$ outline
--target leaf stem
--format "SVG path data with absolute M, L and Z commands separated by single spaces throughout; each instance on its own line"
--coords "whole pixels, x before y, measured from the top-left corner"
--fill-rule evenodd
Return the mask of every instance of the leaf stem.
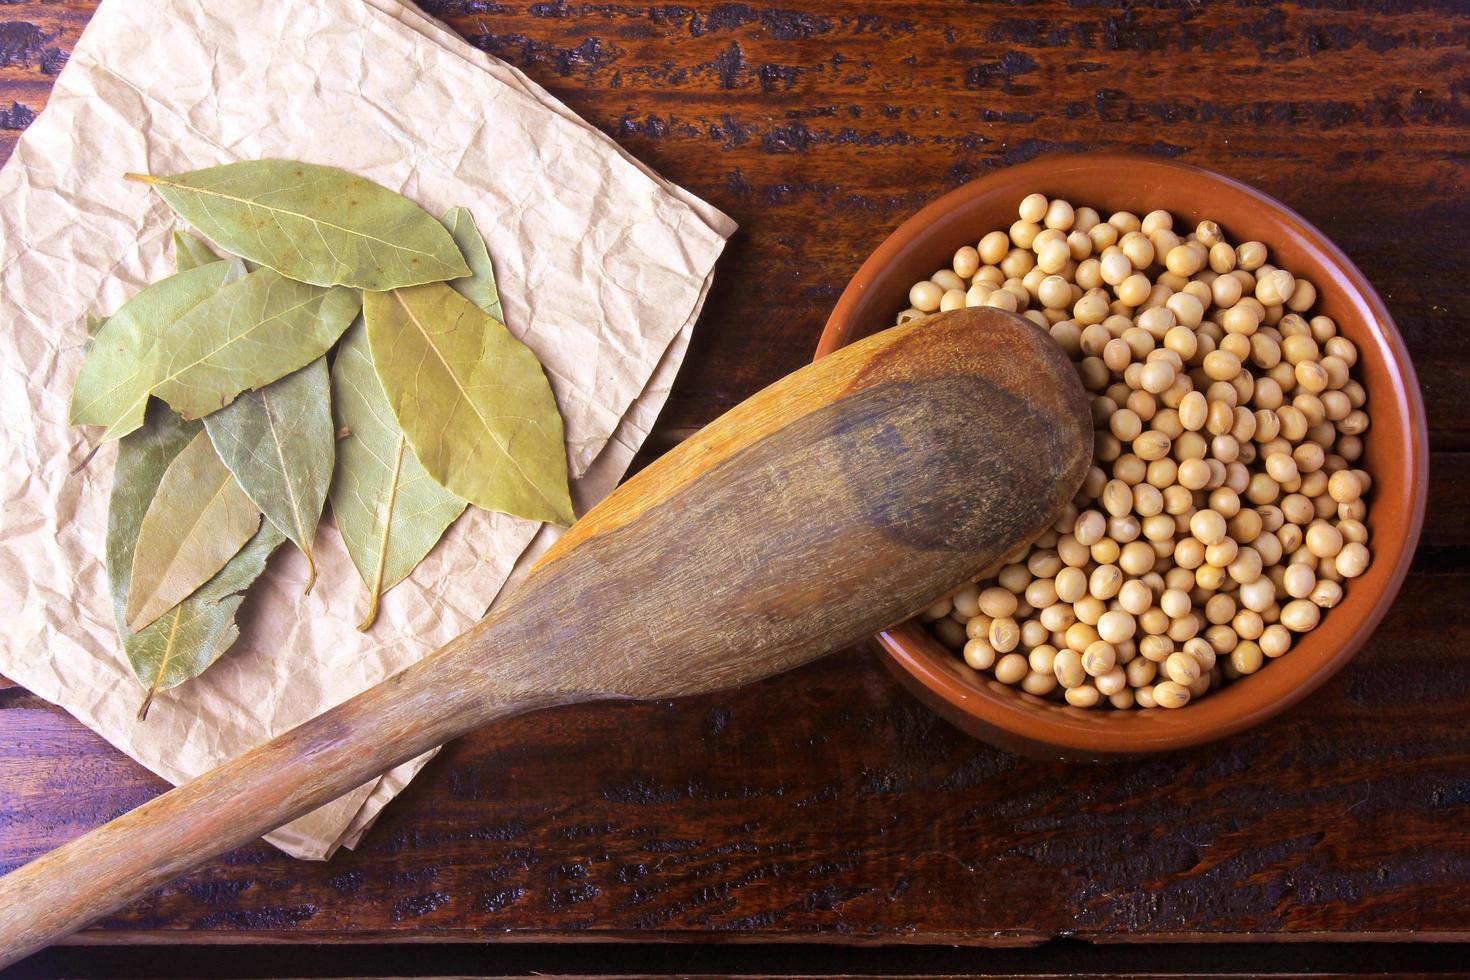
M 173 612 L 173 618 L 164 652 L 157 667 L 154 678 L 137 714 L 137 721 L 145 721 L 153 700 L 160 689 L 168 666 L 173 654 L 179 626 L 182 616 L 182 610 L 176 606 Z
M 72 468 L 68 475 L 74 476 L 81 472 L 91 461 L 95 456 L 101 447 L 101 442 L 99 444 L 92 446 L 84 458 Z
M 158 691 L 158 683 L 156 680 L 153 686 L 148 690 L 142 703 L 135 717 L 139 722 L 146 721 L 148 713 L 155 696 Z
M 123 176 L 125 180 L 153 185 L 159 183 L 159 180 L 151 175 L 131 172 L 127 172 Z

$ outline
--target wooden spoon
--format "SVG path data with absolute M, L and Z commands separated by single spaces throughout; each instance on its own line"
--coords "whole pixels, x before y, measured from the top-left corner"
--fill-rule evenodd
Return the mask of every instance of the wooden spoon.
M 667 698 L 735 687 L 791 669 L 903 620 L 1017 550 L 1048 527 L 1078 489 L 1092 457 L 1092 426 L 1085 394 L 1068 359 L 1042 330 L 1014 315 L 980 307 L 943 313 L 875 334 L 794 373 L 742 403 L 622 486 L 570 529 L 501 608 L 439 651 L 325 714 L 0 878 L 0 965 L 8 964 L 202 864 L 347 792 L 396 764 L 495 719 L 551 705 L 611 698 Z

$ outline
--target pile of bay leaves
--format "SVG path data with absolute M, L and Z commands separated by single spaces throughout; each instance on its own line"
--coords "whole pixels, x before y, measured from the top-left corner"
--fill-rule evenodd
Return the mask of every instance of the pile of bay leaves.
M 197 676 L 224 653 L 238 636 L 235 613 L 273 551 L 288 539 L 305 554 L 314 583 L 313 538 L 327 502 L 368 594 L 363 630 L 373 623 L 380 594 L 406 578 L 468 505 L 565 525 L 572 521 L 562 419 L 537 357 L 506 329 L 486 246 L 466 209 L 454 208 L 439 221 L 404 196 L 340 169 L 269 159 L 236 163 L 169 177 L 127 175 L 150 184 L 180 217 L 232 257 L 219 257 L 201 238 L 175 232 L 177 273 L 146 287 L 106 319 L 94 319 L 71 405 L 71 422 L 103 427 L 102 440 L 121 439 L 109 508 L 106 556 L 119 632 L 131 667 L 147 691 L 140 719 L 156 693 Z

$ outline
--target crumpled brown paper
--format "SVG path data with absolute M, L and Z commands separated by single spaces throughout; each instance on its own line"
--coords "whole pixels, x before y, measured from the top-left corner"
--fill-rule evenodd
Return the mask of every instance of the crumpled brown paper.
M 170 271 L 173 216 L 145 188 L 121 181 L 123 171 L 177 172 L 239 159 L 282 157 L 340 166 L 401 190 L 436 214 L 455 204 L 470 208 L 491 249 L 510 327 L 545 364 L 566 423 L 574 499 L 582 510 L 615 487 L 664 402 L 732 222 L 715 209 L 653 175 L 519 72 L 468 45 L 400 0 L 259 0 L 251 4 L 209 4 L 179 0 L 105 0 L 77 45 L 45 109 L 27 130 L 0 176 L 0 612 L 0 672 L 63 707 L 138 761 L 172 782 L 184 782 L 368 687 L 427 653 L 477 620 L 504 584 L 554 540 L 556 529 L 471 509 L 408 580 L 387 594 L 372 632 L 355 631 L 365 594 L 334 527 L 318 534 L 319 585 L 303 598 L 304 560 L 283 548 L 243 606 L 239 643 L 203 677 L 158 697 L 144 724 L 133 718 L 141 692 L 117 643 L 103 560 L 106 505 L 115 450 L 110 444 L 77 474 L 97 434 L 66 425 L 67 406 L 85 335 L 84 314 L 110 312 L 140 286 Z M 341 843 L 353 844 L 428 758 L 427 754 L 276 831 L 267 838 L 298 858 L 325 858 Z

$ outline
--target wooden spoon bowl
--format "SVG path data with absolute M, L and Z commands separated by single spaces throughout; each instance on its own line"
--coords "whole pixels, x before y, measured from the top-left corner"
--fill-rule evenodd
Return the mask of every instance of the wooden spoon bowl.
M 876 640 L 899 681 L 945 718 L 975 736 L 1026 754 L 1051 758 L 1096 759 L 1150 753 L 1200 744 L 1256 725 L 1294 705 L 1340 670 L 1383 618 L 1407 572 L 1423 523 L 1428 465 L 1427 433 L 1422 396 L 1404 343 L 1381 299 L 1354 264 L 1318 230 L 1280 203 L 1234 180 L 1188 165 L 1133 155 L 1053 156 L 993 173 L 943 196 L 902 224 L 859 269 L 838 301 L 820 340 L 818 358 L 890 323 L 906 306 L 909 286 L 948 266 L 956 249 L 1015 221 L 1019 200 L 1035 191 L 1102 211 L 1165 209 L 1184 221 L 1216 220 L 1233 241 L 1258 240 L 1268 245 L 1273 262 L 1310 280 L 1319 290 L 1318 310 L 1333 318 L 1361 353 L 1353 374 L 1366 386 L 1370 420 L 1362 464 L 1374 478 L 1367 517 L 1373 561 L 1366 575 L 1346 583 L 1344 599 L 1278 661 L 1183 708 L 1119 711 L 1075 708 L 1040 699 L 975 674 L 915 622 L 877 634 Z

